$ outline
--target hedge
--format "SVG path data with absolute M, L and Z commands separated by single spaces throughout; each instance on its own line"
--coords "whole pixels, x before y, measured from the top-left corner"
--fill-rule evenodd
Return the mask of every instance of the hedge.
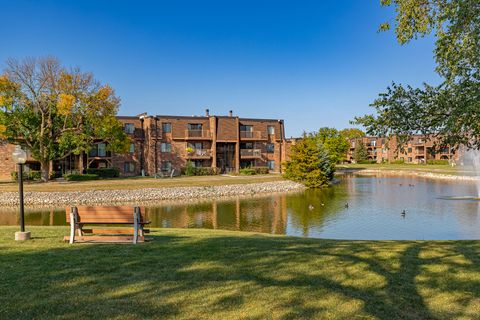
M 120 170 L 117 168 L 113 168 L 88 168 L 86 171 L 87 174 L 92 174 L 97 175 L 101 178 L 115 178 L 120 176 Z
M 449 160 L 443 159 L 439 160 L 435 159 L 430 159 L 432 160 L 427 160 L 427 164 L 430 165 L 449 165 Z
M 249 167 L 245 168 L 241 168 L 239 173 L 242 175 L 251 175 L 264 174 L 268 174 L 269 172 L 269 168 L 267 167 Z
M 196 167 L 192 167 L 188 168 L 184 168 L 182 169 L 182 173 L 183 175 L 192 176 L 200 176 L 217 175 L 219 172 L 218 168 L 205 167 L 201 167 L 195 168 Z
M 41 178 L 41 172 L 39 171 L 35 171 L 31 170 L 28 172 L 24 172 L 23 175 L 23 179 L 24 181 L 29 180 L 40 180 Z M 14 171 L 15 172 L 11 172 L 12 181 L 13 180 L 18 181 L 18 172 Z
M 96 174 L 67 174 L 63 177 L 68 181 L 81 181 L 98 180 L 99 178 L 100 177 Z
M 375 164 L 378 162 L 375 160 L 361 160 L 356 162 L 359 164 Z
M 391 161 L 390 164 L 403 164 L 406 162 L 403 160 L 393 160 L 395 161 Z

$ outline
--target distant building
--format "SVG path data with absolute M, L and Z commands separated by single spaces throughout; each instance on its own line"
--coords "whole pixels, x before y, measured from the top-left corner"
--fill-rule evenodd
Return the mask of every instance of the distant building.
M 140 175 L 143 171 L 146 175 L 178 173 L 186 166 L 187 161 L 191 161 L 195 167 L 214 168 L 222 173 L 237 172 L 244 167 L 267 167 L 272 172 L 281 172 L 281 162 L 286 161 L 290 143 L 284 137 L 284 120 L 269 119 L 241 118 L 233 115 L 232 111 L 226 116 L 210 115 L 208 108 L 204 116 L 151 115 L 143 114 L 136 116 L 118 116 L 119 121 L 123 124 L 125 132 L 131 137 L 132 141 L 128 154 L 117 154 L 109 152 L 105 143 L 100 141 L 94 144 L 89 152 L 81 156 L 72 155 L 62 160 L 51 162 L 51 171 L 59 175 L 73 171 L 83 171 L 88 168 L 100 168 L 115 167 L 119 169 L 122 176 L 131 176 Z M 4 142 L 0 147 L 0 179 L 9 178 L 15 167 L 10 157 L 14 146 Z M 27 170 L 40 170 L 39 163 L 29 156 L 26 166 Z
M 420 164 L 425 163 L 429 160 L 448 160 L 452 163 L 459 163 L 462 152 L 450 146 L 444 146 L 438 149 L 434 148 L 435 138 L 427 139 L 423 136 L 416 135 L 410 138 L 408 142 L 399 148 L 397 144 L 397 139 L 393 137 L 389 139 L 378 137 L 365 137 L 349 140 L 350 146 L 347 156 L 348 162 L 354 162 L 354 151 L 358 143 L 363 143 L 367 151 L 368 155 L 367 160 L 375 161 L 378 163 L 389 163 L 395 161 L 403 161 L 406 163 Z

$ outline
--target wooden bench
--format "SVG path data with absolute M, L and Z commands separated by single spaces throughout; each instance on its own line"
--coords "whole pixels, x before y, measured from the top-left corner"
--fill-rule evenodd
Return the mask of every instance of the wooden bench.
M 151 223 L 145 220 L 144 212 L 144 207 L 122 206 L 80 206 L 76 207 L 66 207 L 66 220 L 70 225 L 70 236 L 65 236 L 64 240 L 72 244 L 75 242 L 131 242 L 134 244 L 145 241 L 144 234 L 149 233 L 149 229 L 144 229 L 144 225 Z M 111 225 L 109 224 L 122 225 L 133 225 L 133 229 L 127 228 L 99 228 L 83 229 L 84 225 Z M 98 234 L 87 236 L 83 234 Z M 74 235 L 77 231 L 78 236 Z

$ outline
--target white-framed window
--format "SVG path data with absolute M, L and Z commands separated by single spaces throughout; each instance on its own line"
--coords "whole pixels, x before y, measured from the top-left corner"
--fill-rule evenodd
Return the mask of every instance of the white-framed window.
M 161 151 L 162 153 L 171 152 L 171 143 L 162 142 L 161 145 Z
M 267 153 L 274 153 L 275 147 L 276 146 L 272 143 L 267 143 L 266 148 Z
M 129 152 L 130 154 L 134 154 L 135 152 L 135 144 L 133 143 L 131 143 L 129 148 Z
M 171 133 L 171 123 L 162 123 L 162 132 L 165 133 Z
M 125 133 L 129 134 L 133 134 L 135 130 L 135 127 L 133 123 L 125 123 L 124 125 L 124 129 Z
M 267 126 L 267 131 L 269 135 L 274 135 L 275 133 L 275 127 L 273 126 Z
M 275 161 L 273 160 L 268 160 L 267 162 L 267 166 L 270 170 L 274 170 L 275 168 Z

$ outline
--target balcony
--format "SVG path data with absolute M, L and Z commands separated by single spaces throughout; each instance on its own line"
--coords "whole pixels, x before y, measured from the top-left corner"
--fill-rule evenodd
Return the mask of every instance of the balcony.
M 211 133 L 209 130 L 186 130 L 185 133 L 185 137 L 186 139 L 195 140 L 195 139 L 200 140 L 210 139 L 212 138 Z
M 260 131 L 240 131 L 240 139 L 245 140 L 259 140 L 266 139 L 262 137 L 262 132 Z
M 152 139 L 162 139 L 162 132 L 160 128 L 156 129 L 154 128 L 150 128 L 149 130 L 149 134 Z
M 261 158 L 262 156 L 261 150 L 259 149 L 242 149 L 241 148 L 240 153 L 241 158 Z
M 192 159 L 207 159 L 211 158 L 212 155 L 211 150 L 207 149 L 194 149 L 193 151 L 189 152 L 187 150 L 187 158 Z

